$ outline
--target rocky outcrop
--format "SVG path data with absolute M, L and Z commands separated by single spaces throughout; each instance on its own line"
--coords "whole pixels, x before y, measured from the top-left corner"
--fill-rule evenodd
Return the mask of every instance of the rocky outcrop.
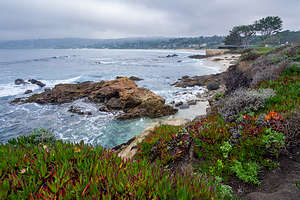
M 254 88 L 262 81 L 274 80 L 278 79 L 282 72 L 286 70 L 290 66 L 295 65 L 291 60 L 292 57 L 296 56 L 300 49 L 300 43 L 292 45 L 281 47 L 274 50 L 268 53 L 263 55 L 259 54 L 254 50 L 250 50 L 242 55 L 238 64 L 230 66 L 230 67 L 227 71 L 225 78 L 225 84 L 227 88 L 227 94 L 231 93 L 237 89 L 242 87 L 247 88 Z
M 214 82 L 214 85 L 219 85 L 224 84 L 224 78 L 226 73 L 224 71 L 223 73 L 208 75 L 200 76 L 188 77 L 190 76 L 185 76 L 180 79 L 176 82 L 172 84 L 173 86 L 178 87 L 184 88 L 188 87 L 199 86 L 207 86 L 211 83 Z M 218 89 L 215 87 L 214 87 L 214 88 Z
M 116 117 L 119 119 L 125 119 L 141 117 L 146 117 L 155 118 L 175 114 L 177 110 L 170 106 L 165 104 L 165 100 L 161 97 L 155 94 L 149 90 L 144 88 L 138 88 L 134 81 L 127 78 L 118 78 L 117 80 L 96 82 L 88 82 L 73 84 L 58 84 L 52 89 L 47 89 L 42 93 L 33 95 L 26 99 L 22 99 L 21 102 L 26 103 L 34 102 L 41 104 L 59 104 L 68 103 L 83 98 L 88 98 L 89 102 L 99 103 L 103 103 L 106 109 L 101 109 L 101 111 L 106 111 L 121 110 L 125 112 Z M 13 103 L 20 102 L 20 99 L 14 101 Z

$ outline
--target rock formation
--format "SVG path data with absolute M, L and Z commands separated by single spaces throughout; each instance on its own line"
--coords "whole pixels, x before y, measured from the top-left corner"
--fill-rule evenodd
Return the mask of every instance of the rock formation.
M 125 112 L 118 116 L 117 119 L 125 119 L 143 117 L 155 118 L 175 114 L 177 110 L 170 106 L 165 104 L 165 100 L 161 97 L 155 94 L 149 90 L 144 88 L 138 88 L 134 81 L 133 81 L 125 77 L 124 78 L 120 78 L 111 81 L 91 82 L 86 82 L 74 84 L 58 84 L 52 89 L 46 90 L 42 93 L 33 95 L 25 99 L 14 100 L 13 103 L 23 102 L 24 103 L 28 103 L 33 102 L 41 104 L 59 104 L 68 103 L 83 98 L 88 98 L 89 101 L 95 103 L 103 103 L 105 107 L 100 109 L 108 111 L 121 110 Z

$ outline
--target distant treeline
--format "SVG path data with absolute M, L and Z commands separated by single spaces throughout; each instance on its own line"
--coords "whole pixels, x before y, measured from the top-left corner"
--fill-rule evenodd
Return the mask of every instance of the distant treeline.
M 4 41 L 0 42 L 0 49 L 31 49 L 52 48 L 56 49 L 73 48 L 95 48 L 106 49 L 104 48 L 113 49 L 168 49 L 189 48 L 193 48 L 216 47 L 222 43 L 225 37 L 221 36 L 209 36 L 205 37 L 201 36 L 201 37 L 172 38 L 165 38 L 161 37 L 151 38 L 135 38 L 113 39 L 83 39 L 77 38 L 55 39 L 24 40 Z
M 199 37 L 170 38 L 157 37 L 153 38 L 134 38 L 112 39 L 85 39 L 77 38 L 55 39 L 47 39 L 25 40 L 0 41 L 0 49 L 59 49 L 82 48 L 117 49 L 170 49 L 191 48 L 195 49 L 206 48 L 216 48 L 223 44 L 225 37 L 221 36 L 203 36 Z M 300 31 L 295 32 L 286 30 L 278 33 L 272 36 L 270 43 L 283 44 L 287 42 L 291 43 L 300 42 Z M 254 36 L 250 42 L 251 45 L 257 45 L 261 44 L 262 38 L 259 36 Z

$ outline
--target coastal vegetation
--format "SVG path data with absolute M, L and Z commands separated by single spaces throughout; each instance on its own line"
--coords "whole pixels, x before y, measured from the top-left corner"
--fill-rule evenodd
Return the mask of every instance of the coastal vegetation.
M 162 125 L 157 127 L 147 135 L 145 139 L 135 147 L 138 151 L 132 160 L 123 160 L 118 157 L 118 151 L 105 149 L 101 147 L 88 145 L 83 143 L 74 144 L 55 140 L 47 130 L 39 129 L 33 133 L 26 136 L 11 140 L 6 144 L 0 144 L 0 199 L 7 199 L 167 199 L 238 199 L 253 191 L 258 191 L 270 171 L 276 171 L 281 164 L 281 160 L 294 158 L 295 162 L 299 162 L 300 130 L 299 124 L 300 96 L 300 66 L 299 62 L 300 50 L 299 44 L 275 48 L 252 48 L 245 50 L 237 64 L 230 67 L 228 71 L 222 75 L 227 87 L 226 93 L 216 95 L 210 105 L 214 111 L 181 126 Z M 292 183 L 295 188 L 299 189 L 299 180 Z M 300 195 L 298 189 L 294 195 Z

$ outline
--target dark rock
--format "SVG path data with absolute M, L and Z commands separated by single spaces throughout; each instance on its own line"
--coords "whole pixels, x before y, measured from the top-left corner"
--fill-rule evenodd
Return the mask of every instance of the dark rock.
M 99 111 L 104 112 L 110 112 L 110 110 L 105 106 L 103 106 L 99 108 Z
M 171 54 L 173 55 L 167 55 L 166 57 L 168 58 L 173 57 L 177 57 L 179 55 L 175 54 Z
M 129 79 L 134 81 L 138 81 L 145 80 L 135 76 L 130 76 L 132 77 L 129 77 Z
M 183 61 L 181 60 L 176 61 L 179 63 L 180 63 Z
M 183 109 L 188 109 L 189 108 L 189 104 L 188 103 L 184 103 L 178 108 Z
M 27 83 L 22 79 L 16 79 L 15 81 L 15 85 L 23 85 Z
M 224 77 L 226 74 L 226 72 L 221 72 L 223 73 L 209 75 L 199 76 L 190 77 L 188 76 L 184 76 L 176 82 L 172 84 L 172 86 L 181 87 L 183 88 L 197 86 L 206 86 L 208 83 L 213 81 L 219 84 L 224 84 Z
M 75 106 L 71 106 L 68 111 L 72 113 L 74 113 L 80 115 L 91 115 L 93 114 L 89 111 L 82 111 L 82 108 L 80 107 Z
M 41 87 L 43 87 L 47 85 L 45 84 L 40 81 L 33 79 L 31 79 L 27 81 L 31 82 L 29 83 L 35 84 Z
M 207 85 L 207 89 L 210 90 L 216 90 L 220 88 L 219 84 L 216 82 L 209 82 Z
M 196 59 L 202 59 L 210 57 L 211 56 L 203 55 L 193 55 L 189 56 L 189 58 Z
M 183 105 L 183 102 L 179 102 L 175 104 L 175 107 L 179 107 L 179 106 Z
M 29 94 L 33 92 L 32 90 L 26 90 L 24 94 Z

